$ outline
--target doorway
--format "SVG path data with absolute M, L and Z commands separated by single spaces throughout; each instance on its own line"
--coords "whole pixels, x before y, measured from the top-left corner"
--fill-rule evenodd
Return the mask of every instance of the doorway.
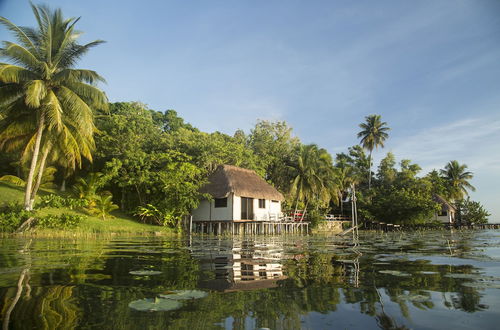
M 241 219 L 244 220 L 253 220 L 254 215 L 253 212 L 253 198 L 241 197 Z

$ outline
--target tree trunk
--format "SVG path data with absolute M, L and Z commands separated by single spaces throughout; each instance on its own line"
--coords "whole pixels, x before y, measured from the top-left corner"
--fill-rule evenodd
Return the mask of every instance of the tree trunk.
M 299 197 L 297 197 L 294 211 L 292 215 L 292 220 L 295 221 L 295 216 L 297 212 L 298 209 Z
M 33 180 L 39 155 L 41 140 L 43 132 L 45 119 L 45 116 L 42 112 L 36 135 L 35 145 L 34 148 L 32 158 L 29 174 L 26 183 L 24 206 L 25 210 L 31 211 L 30 207 L 31 205 L 31 196 Z
M 300 222 L 302 222 L 304 218 L 307 211 L 308 202 L 310 201 L 306 200 L 306 204 L 305 205 L 304 210 L 301 217 Z
M 121 194 L 121 203 L 120 207 L 121 211 L 125 211 L 125 200 L 126 202 L 125 196 L 126 198 L 125 193 L 125 189 L 126 188 L 122 187 Z
M 139 200 L 140 205 L 143 205 L 143 203 L 141 195 L 140 190 L 137 184 L 134 184 Z
M 340 203 L 340 208 L 341 213 L 342 217 L 344 213 L 343 212 L 343 193 L 340 193 L 339 197 L 340 197 L 339 199 Z
M 368 182 L 369 186 L 369 190 L 371 187 L 371 176 L 372 172 L 371 174 L 372 160 L 372 150 L 370 150 L 369 157 L 369 178 Z
M 67 168 L 65 167 L 63 167 L 63 176 L 60 188 L 61 193 L 66 191 L 66 178 L 69 177 Z
M 39 168 L 37 178 L 37 180 L 33 189 L 31 193 L 30 202 L 30 209 L 33 209 L 34 203 L 35 198 L 39 188 L 43 177 L 43 173 L 45 169 L 46 160 L 48 155 L 50 151 L 50 147 L 47 147 L 44 151 L 42 157 Z

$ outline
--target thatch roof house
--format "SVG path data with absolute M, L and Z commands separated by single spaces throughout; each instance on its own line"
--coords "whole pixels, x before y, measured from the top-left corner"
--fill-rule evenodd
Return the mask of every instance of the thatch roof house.
M 437 194 L 436 193 L 433 197 L 434 201 L 441 205 L 441 211 L 435 214 L 435 220 L 439 221 L 443 223 L 455 223 L 456 218 L 457 208 L 443 197 Z
M 193 217 L 193 221 L 215 221 L 256 220 L 277 220 L 281 212 L 281 203 L 284 199 L 283 195 L 259 176 L 254 171 L 229 165 L 221 165 L 216 170 L 208 179 L 209 183 L 202 187 L 201 192 L 210 194 L 214 199 L 210 201 L 206 200 L 202 200 L 198 208 L 192 212 Z

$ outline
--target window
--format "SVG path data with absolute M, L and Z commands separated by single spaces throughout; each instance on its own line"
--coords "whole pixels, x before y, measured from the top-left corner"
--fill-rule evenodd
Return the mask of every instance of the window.
M 272 200 L 272 203 L 278 203 L 280 202 L 276 200 Z
M 227 198 L 215 198 L 215 208 L 223 208 L 227 207 Z
M 264 208 L 266 207 L 265 202 L 267 201 L 264 199 L 259 199 L 259 208 Z

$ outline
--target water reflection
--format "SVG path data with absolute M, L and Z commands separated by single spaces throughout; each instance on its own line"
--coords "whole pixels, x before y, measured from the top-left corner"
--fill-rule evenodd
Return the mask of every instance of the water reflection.
M 0 294 L 2 323 L 5 329 L 45 328 L 50 329 L 92 328 L 96 327 L 116 329 L 142 328 L 243 329 L 266 328 L 277 329 L 370 328 L 396 329 L 453 327 L 458 328 L 494 328 L 500 313 L 500 234 L 491 231 L 443 232 L 418 233 L 359 233 L 359 237 L 302 236 L 214 238 L 193 237 L 189 243 L 183 239 L 153 238 L 118 238 L 111 240 L 47 240 L 5 239 L 0 242 Z M 171 290 L 206 290 L 210 294 L 204 298 L 183 301 L 179 309 L 167 312 L 141 312 L 132 310 L 127 306 L 131 301 L 155 298 Z M 142 270 L 153 275 L 133 275 Z

